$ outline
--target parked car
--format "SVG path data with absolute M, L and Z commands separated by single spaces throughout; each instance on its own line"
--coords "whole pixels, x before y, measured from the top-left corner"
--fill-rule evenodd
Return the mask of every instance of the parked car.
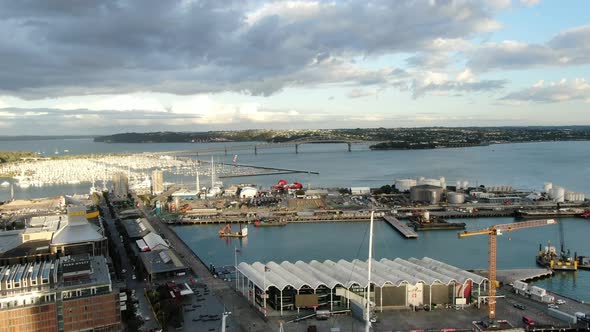
M 513 304 L 513 308 L 514 307 L 521 310 L 526 310 L 526 306 L 522 304 L 518 303 L 514 303 L 516 304 Z
M 556 302 L 556 304 L 565 304 L 566 302 L 565 300 L 561 299 L 557 299 Z
M 550 303 L 549 305 L 548 303 L 548 308 L 552 308 L 557 309 L 560 307 L 556 304 Z

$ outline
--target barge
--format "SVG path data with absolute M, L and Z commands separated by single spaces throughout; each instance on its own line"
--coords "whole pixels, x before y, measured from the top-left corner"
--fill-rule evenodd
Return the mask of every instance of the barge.
M 559 209 L 555 210 L 536 210 L 532 211 L 522 210 L 517 210 L 515 214 L 517 218 L 526 219 L 532 218 L 537 219 L 555 218 L 566 217 L 582 217 L 584 212 L 583 210 L 579 209 Z
M 557 253 L 555 246 L 549 244 L 542 249 L 542 245 L 539 245 L 539 252 L 536 258 L 536 264 L 542 267 L 548 268 L 554 271 L 578 271 L 578 259 L 574 253 L 574 257 L 571 257 L 569 250 L 566 252 L 562 249 L 560 253 Z
M 231 224 L 226 224 L 218 233 L 220 238 L 221 237 L 231 237 L 242 238 L 247 237 L 248 233 L 248 229 L 246 224 L 243 228 L 242 226 L 239 231 L 234 232 L 232 229 Z
M 464 230 L 466 226 L 466 223 L 453 223 L 437 217 L 430 217 L 428 210 L 422 214 L 418 214 L 410 217 L 409 221 L 409 225 L 417 231 L 438 230 Z

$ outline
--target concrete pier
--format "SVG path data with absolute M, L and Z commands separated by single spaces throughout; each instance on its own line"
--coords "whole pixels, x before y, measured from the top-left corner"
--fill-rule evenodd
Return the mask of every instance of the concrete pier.
M 418 238 L 418 234 L 412 229 L 405 224 L 401 222 L 396 218 L 389 216 L 384 216 L 383 218 L 387 223 L 393 227 L 406 238 Z

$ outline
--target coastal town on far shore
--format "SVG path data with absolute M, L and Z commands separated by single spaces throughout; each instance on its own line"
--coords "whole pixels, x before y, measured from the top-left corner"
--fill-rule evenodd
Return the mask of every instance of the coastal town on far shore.
M 475 184 L 463 179 L 448 183 L 444 176 L 393 179 L 376 187 L 315 187 L 289 179 L 304 171 L 219 163 L 184 157 L 175 152 L 44 157 L 30 152 L 6 153 L 6 162 L 0 165 L 2 190 L 11 192 L 10 198 L 0 204 L 2 227 L 0 253 L 0 326 L 17 326 L 24 331 L 43 325 L 47 331 L 58 329 L 131 330 L 156 331 L 164 330 L 217 331 L 220 327 L 232 331 L 267 331 L 338 330 L 368 320 L 379 329 L 416 330 L 441 327 L 481 331 L 518 328 L 531 325 L 523 316 L 548 329 L 588 329 L 590 308 L 584 302 L 555 293 L 529 283 L 540 278 L 550 278 L 554 272 L 568 273 L 590 268 L 590 258 L 549 244 L 535 253 L 538 269 L 495 270 L 495 246 L 488 270 L 467 270 L 428 257 L 424 258 L 310 262 L 242 262 L 218 267 L 204 259 L 175 233 L 183 227 L 218 226 L 217 238 L 246 239 L 254 228 L 277 227 L 288 230 L 292 224 L 327 223 L 336 228 L 345 223 L 384 223 L 399 235 L 397 241 L 428 241 L 423 232 L 456 231 L 460 237 L 485 234 L 493 238 L 503 232 L 554 224 L 560 218 L 590 218 L 590 204 L 585 195 L 551 182 L 540 183 L 541 190 L 520 190 L 509 184 Z M 15 199 L 14 189 L 81 183 L 91 185 L 89 194 L 62 193 L 50 198 Z M 512 217 L 516 221 L 475 232 L 468 229 L 462 219 Z M 221 179 L 262 175 L 276 176 L 276 184 L 266 187 L 253 182 L 224 185 Z M 88 316 L 86 312 L 102 313 Z

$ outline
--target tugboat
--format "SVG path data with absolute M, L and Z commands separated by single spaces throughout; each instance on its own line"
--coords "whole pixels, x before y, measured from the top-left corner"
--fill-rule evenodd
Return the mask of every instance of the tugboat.
M 240 230 L 236 232 L 233 232 L 231 225 L 232 224 L 226 224 L 218 233 L 220 238 L 221 237 L 233 237 L 242 238 L 247 236 L 248 234 L 248 229 L 246 224 L 242 229 L 241 224 L 240 226 Z
M 466 225 L 465 223 L 451 223 L 437 217 L 430 217 L 430 212 L 426 211 L 421 214 L 416 214 L 410 217 L 409 226 L 412 226 L 416 231 L 437 230 L 464 230 Z

